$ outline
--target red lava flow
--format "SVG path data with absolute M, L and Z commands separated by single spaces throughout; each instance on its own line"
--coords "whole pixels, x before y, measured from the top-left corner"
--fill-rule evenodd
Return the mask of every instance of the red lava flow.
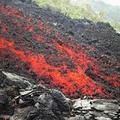
M 85 71 L 90 67 L 92 67 L 94 73 L 99 75 L 100 77 L 100 65 L 97 64 L 96 59 L 91 57 L 87 55 L 84 49 L 77 50 L 74 49 L 78 47 L 77 46 L 73 44 L 73 47 L 69 46 L 69 42 L 68 44 L 63 42 L 64 43 L 60 44 L 57 41 L 62 38 L 59 32 L 54 32 L 54 34 L 56 34 L 58 38 L 56 41 L 56 39 L 52 40 L 52 43 L 55 48 L 55 49 L 59 51 L 63 56 L 62 56 L 60 55 L 57 59 L 61 58 L 64 56 L 66 56 L 73 61 L 74 64 L 76 68 L 72 70 L 68 68 L 66 64 L 61 63 L 61 66 L 56 67 L 48 63 L 46 59 L 42 53 L 38 53 L 38 54 L 31 51 L 30 50 L 26 51 L 21 48 L 17 49 L 14 40 L 2 37 L 2 35 L 1 34 L 0 41 L 0 51 L 7 49 L 17 57 L 23 62 L 27 62 L 29 65 L 31 70 L 39 77 L 44 76 L 50 79 L 50 84 L 51 86 L 60 88 L 65 94 L 72 96 L 77 96 L 80 94 L 91 96 L 99 95 L 100 96 L 109 96 L 109 95 L 103 86 L 94 81 L 94 80 L 85 74 Z M 25 26 L 25 31 L 32 34 L 32 38 L 40 43 L 45 43 L 46 39 L 44 35 L 35 32 L 35 28 L 37 27 L 40 31 L 49 35 L 50 35 L 53 28 L 50 27 L 39 20 L 39 22 L 35 25 L 31 22 L 33 22 L 32 18 L 28 18 L 26 21 Z M 0 7 L 0 14 L 4 14 L 11 17 L 16 17 L 16 22 L 18 28 L 21 24 L 19 23 L 19 19 L 24 19 L 24 16 L 22 12 L 14 8 L 4 7 Z M 118 80 L 118 76 L 116 75 L 110 75 L 108 76 L 104 76 L 104 80 L 110 82 L 112 86 L 120 88 L 120 83 Z M 9 27 L 4 24 L 4 23 L 0 21 L 0 31 L 2 31 L 2 33 L 8 32 L 9 31 Z M 64 73 L 60 73 L 61 69 L 63 69 L 67 72 Z M 26 42 L 24 41 L 20 40 L 23 42 Z

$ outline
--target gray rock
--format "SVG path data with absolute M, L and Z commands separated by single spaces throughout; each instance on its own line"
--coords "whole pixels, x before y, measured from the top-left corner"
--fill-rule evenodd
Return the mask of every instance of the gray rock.
M 37 107 L 39 110 L 41 105 L 42 107 L 42 105 L 46 107 L 47 109 L 51 109 L 52 108 L 53 100 L 51 95 L 47 93 L 43 93 L 43 94 L 39 96 L 36 104 L 38 104 L 34 106 L 38 106 Z
M 10 99 L 9 98 L 3 90 L 0 90 L 0 116 L 9 115 L 13 115 L 14 113 L 14 109 L 10 103 Z
M 86 99 L 80 100 L 82 99 L 80 99 L 73 100 L 74 104 L 73 105 L 74 109 L 75 117 L 73 117 L 74 120 L 78 119 L 78 116 L 83 116 L 84 114 L 84 118 L 87 120 L 94 120 L 92 119 L 99 120 L 109 120 L 116 119 L 116 120 L 120 118 L 118 118 L 119 110 L 119 102 L 115 100 L 101 99 Z
M 90 110 L 91 109 L 90 100 L 85 100 L 77 99 L 73 101 L 75 102 L 73 106 L 75 109 L 76 109 L 81 108 L 79 109 L 86 110 Z
M 54 100 L 57 104 L 58 105 L 60 110 L 64 112 L 70 112 L 70 99 L 66 98 L 65 95 L 61 92 L 55 89 L 52 89 L 51 92 L 51 96 L 52 96 Z
M 78 115 L 77 116 L 68 118 L 64 120 L 85 120 L 84 116 Z
M 20 88 L 20 91 L 12 88 L 15 88 L 12 86 L 0 91 L 0 110 L 4 110 L 5 115 L 3 113 L 0 117 L 5 117 L 7 113 L 8 115 L 6 116 L 12 115 L 10 109 L 14 110 L 10 105 L 10 99 L 14 97 L 18 99 L 18 104 L 20 108 L 16 108 L 15 113 L 11 118 L 11 120 L 60 120 L 93 120 L 91 119 L 98 120 L 106 120 L 119 119 L 119 110 L 120 108 L 119 103 L 117 100 L 99 99 L 88 99 L 87 97 L 83 99 L 76 99 L 72 100 L 73 105 L 71 104 L 71 100 L 65 97 L 65 95 L 61 92 L 57 90 L 53 89 L 48 89 L 44 86 L 39 86 L 35 85 L 29 81 L 29 79 L 12 73 L 4 72 L 3 72 L 6 76 L 8 81 L 6 82 L 13 82 L 16 89 L 16 86 L 23 85 L 22 90 Z M 7 91 L 9 92 L 4 92 Z M 71 112 L 72 109 L 72 114 Z
M 96 109 L 97 110 L 105 111 L 106 110 L 113 111 L 111 110 L 115 111 L 118 111 L 119 107 L 119 105 L 115 103 L 114 99 L 113 101 L 109 100 L 95 100 L 93 101 L 92 102 L 92 107 Z
M 113 120 L 111 118 L 99 117 L 95 117 L 95 120 Z
M 88 113 L 84 115 L 86 120 L 89 120 L 94 116 L 89 113 Z

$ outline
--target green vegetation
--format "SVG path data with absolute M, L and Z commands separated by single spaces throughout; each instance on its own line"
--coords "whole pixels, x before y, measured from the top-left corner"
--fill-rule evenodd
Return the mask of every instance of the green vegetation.
M 80 6 L 75 6 L 71 4 L 70 4 L 69 0 L 34 0 L 39 6 L 44 7 L 48 7 L 48 6 L 53 8 L 70 17 L 74 19 L 75 17 L 75 19 L 86 18 L 95 22 L 101 21 L 105 22 L 109 22 L 117 31 L 120 31 L 120 23 L 116 22 L 113 20 L 106 19 L 106 15 L 104 11 L 99 12 L 97 13 L 93 10 L 89 4 L 85 4 Z

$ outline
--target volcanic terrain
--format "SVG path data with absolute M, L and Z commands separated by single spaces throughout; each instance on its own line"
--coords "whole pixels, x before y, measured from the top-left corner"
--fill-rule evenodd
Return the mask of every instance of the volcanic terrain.
M 95 23 L 86 19 L 72 19 L 51 8 L 41 8 L 30 0 L 0 0 L 0 120 L 75 120 L 116 120 L 120 119 L 120 70 L 120 34 L 111 27 L 109 23 L 103 23 L 101 22 Z
M 49 88 L 56 88 L 60 90 L 67 95 L 73 97 L 91 96 L 95 97 L 108 98 L 120 97 L 120 80 L 119 76 L 120 46 L 120 36 L 109 24 L 101 23 L 94 23 L 85 19 L 83 20 L 74 20 L 64 16 L 58 12 L 48 9 L 42 9 L 35 5 L 31 3 L 27 3 L 19 1 L 9 0 L 1 0 L 0 3 L 0 69 L 12 72 L 29 77 L 35 80 L 36 84 L 42 83 Z

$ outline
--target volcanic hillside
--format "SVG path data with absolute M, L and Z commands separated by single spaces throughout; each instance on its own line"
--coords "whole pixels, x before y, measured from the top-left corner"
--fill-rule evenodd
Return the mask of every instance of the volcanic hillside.
M 83 20 L 74 20 L 67 17 L 53 10 L 40 8 L 36 5 L 30 2 L 27 3 L 23 0 L 0 0 L 0 69 L 12 72 L 26 76 L 35 80 L 36 84 L 43 84 L 48 87 L 60 89 L 64 93 L 69 96 L 74 97 L 91 96 L 96 97 L 107 98 L 120 97 L 120 78 L 119 74 L 120 70 L 120 36 L 109 24 L 105 23 L 94 23 L 85 19 Z

